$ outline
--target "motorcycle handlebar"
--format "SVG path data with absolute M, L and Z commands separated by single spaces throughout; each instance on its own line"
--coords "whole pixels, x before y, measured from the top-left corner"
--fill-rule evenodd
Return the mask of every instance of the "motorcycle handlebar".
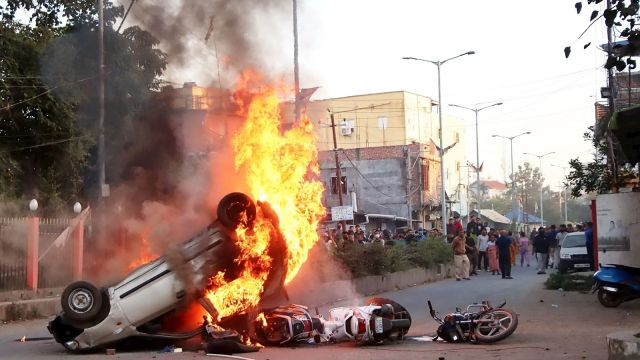
M 433 308 L 430 300 L 426 301 L 428 302 L 428 306 L 430 311 L 430 315 L 433 317 L 435 317 L 436 314 Z

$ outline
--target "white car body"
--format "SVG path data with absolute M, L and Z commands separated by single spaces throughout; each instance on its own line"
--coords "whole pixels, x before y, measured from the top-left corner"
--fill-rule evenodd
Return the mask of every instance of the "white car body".
M 559 272 L 565 272 L 569 270 L 588 270 L 590 266 L 588 254 L 586 247 L 586 240 L 584 232 L 574 232 L 566 235 L 562 242 L 560 250 L 560 260 L 558 266 Z

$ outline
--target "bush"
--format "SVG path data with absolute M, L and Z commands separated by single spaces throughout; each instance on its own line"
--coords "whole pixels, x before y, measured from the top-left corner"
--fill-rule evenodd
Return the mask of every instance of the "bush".
M 594 284 L 593 277 L 584 275 L 576 274 L 568 274 L 552 273 L 549 277 L 544 284 L 546 289 L 556 290 L 561 288 L 566 291 L 590 291 Z
M 383 246 L 377 243 L 362 245 L 352 243 L 343 245 L 342 247 L 336 250 L 336 256 L 350 271 L 354 277 L 358 277 L 372 275 L 380 275 L 393 272 L 407 270 L 411 268 L 420 267 L 427 269 L 432 268 L 438 264 L 451 262 L 453 258 L 453 254 L 449 245 L 444 242 L 442 238 L 428 238 L 427 240 L 421 241 L 407 245 Z

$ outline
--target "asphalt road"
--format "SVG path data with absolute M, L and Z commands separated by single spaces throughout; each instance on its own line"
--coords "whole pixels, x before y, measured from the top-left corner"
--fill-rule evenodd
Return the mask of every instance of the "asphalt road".
M 549 359 L 605 359 L 607 355 L 605 336 L 610 332 L 637 327 L 640 319 L 640 301 L 626 303 L 615 309 L 605 309 L 597 301 L 594 295 L 543 289 L 542 284 L 547 276 L 536 275 L 534 268 L 514 268 L 514 280 L 505 280 L 484 272 L 470 281 L 460 281 L 448 280 L 378 295 L 393 299 L 406 307 L 412 315 L 413 323 L 409 336 L 433 335 L 438 325 L 429 317 L 425 302 L 429 298 L 440 313 L 452 311 L 457 306 L 463 307 L 471 303 L 489 300 L 496 305 L 507 299 L 507 307 L 519 313 L 519 327 L 513 335 L 504 341 L 491 345 L 449 344 L 409 340 L 402 343 L 382 346 L 360 347 L 348 344 L 291 347 L 287 348 L 265 348 L 256 353 L 237 355 L 252 359 L 440 359 L 508 359 L 512 360 L 540 358 Z M 101 352 L 92 354 L 70 355 L 58 344 L 50 340 L 21 343 L 15 340 L 24 335 L 28 337 L 45 337 L 49 335 L 45 327 L 47 319 L 0 325 L 0 358 L 14 359 L 113 358 Z M 157 358 L 190 359 L 203 356 L 190 352 L 179 354 L 161 354 L 153 349 L 134 351 L 119 351 L 115 358 L 132 359 L 150 359 Z M 357 302 L 362 303 L 364 299 L 351 299 L 335 305 Z

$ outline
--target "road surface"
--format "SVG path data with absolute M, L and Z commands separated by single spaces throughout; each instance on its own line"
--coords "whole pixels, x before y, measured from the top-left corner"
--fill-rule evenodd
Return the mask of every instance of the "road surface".
M 507 299 L 507 306 L 519 313 L 519 327 L 512 336 L 501 342 L 491 345 L 450 344 L 409 340 L 402 343 L 382 346 L 358 347 L 348 344 L 291 347 L 285 348 L 265 348 L 256 353 L 237 355 L 252 359 L 301 359 L 305 360 L 326 359 L 450 359 L 500 359 L 521 360 L 538 358 L 551 359 L 607 359 L 605 335 L 614 331 L 638 328 L 640 317 L 640 301 L 626 303 L 615 309 L 606 309 L 597 302 L 595 295 L 542 289 L 546 276 L 536 274 L 534 268 L 517 268 L 513 272 L 514 280 L 504 280 L 484 272 L 470 281 L 460 281 L 448 280 L 378 295 L 396 300 L 410 311 L 413 321 L 409 336 L 433 335 L 438 325 L 427 315 L 426 300 L 430 299 L 440 313 L 448 312 L 474 302 L 489 300 L 495 305 Z M 21 343 L 15 340 L 24 335 L 28 337 L 49 337 L 46 327 L 46 319 L 0 325 L 0 359 L 61 359 L 70 357 L 60 345 L 50 340 Z M 175 359 L 191 359 L 203 356 L 190 352 L 179 354 L 158 354 L 157 349 L 135 350 L 127 352 L 119 351 L 116 357 L 124 359 L 151 359 L 161 357 Z M 73 359 L 83 359 L 114 358 L 101 352 L 92 354 L 74 355 Z M 326 308 L 320 308 L 321 312 L 326 313 Z

